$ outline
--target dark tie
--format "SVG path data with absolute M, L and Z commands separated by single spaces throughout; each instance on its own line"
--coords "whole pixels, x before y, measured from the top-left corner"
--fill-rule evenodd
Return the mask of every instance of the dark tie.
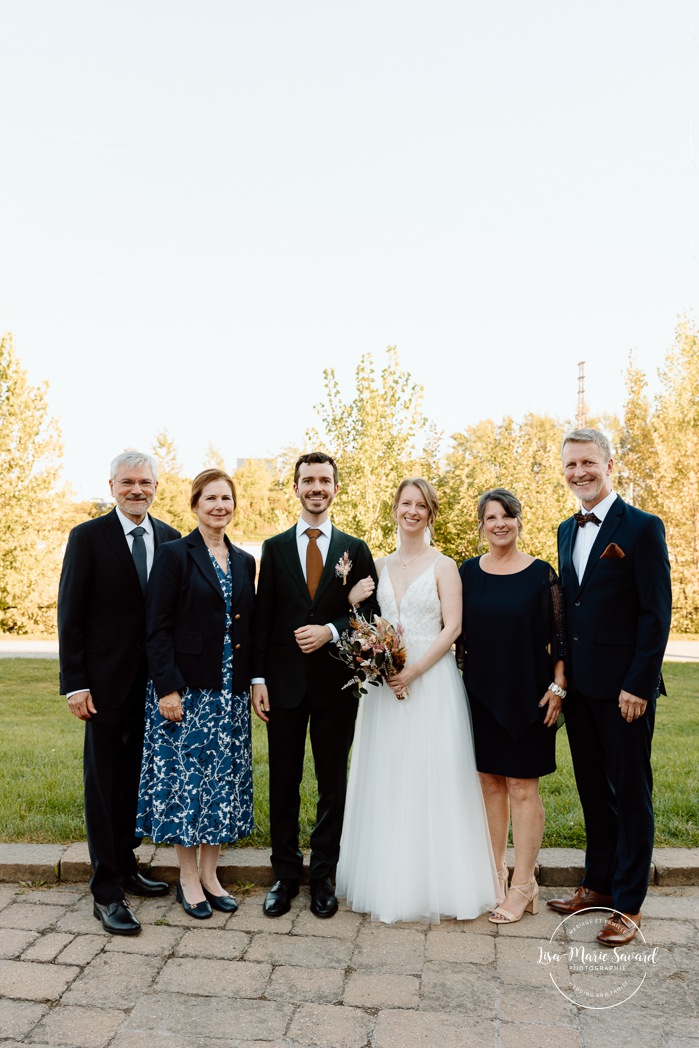
M 143 537 L 145 533 L 145 528 L 139 526 L 131 530 L 129 534 L 133 537 L 132 553 L 138 577 L 143 592 L 145 595 L 147 582 L 147 559 L 145 543 Z
M 321 529 L 309 528 L 305 532 L 308 536 L 309 540 L 306 552 L 306 574 L 309 593 L 312 600 L 317 590 L 323 571 L 323 562 L 322 555 L 317 543 L 317 538 L 321 533 Z
M 589 522 L 599 526 L 601 524 L 601 520 L 592 512 L 586 513 L 578 512 L 573 515 L 578 527 L 584 527 Z

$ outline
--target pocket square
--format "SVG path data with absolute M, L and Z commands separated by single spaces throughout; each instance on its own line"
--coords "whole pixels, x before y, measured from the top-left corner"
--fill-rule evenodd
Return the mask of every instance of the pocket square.
M 610 558 L 624 558 L 625 556 L 624 552 L 617 544 L 612 542 L 606 548 L 601 555 L 599 559 Z

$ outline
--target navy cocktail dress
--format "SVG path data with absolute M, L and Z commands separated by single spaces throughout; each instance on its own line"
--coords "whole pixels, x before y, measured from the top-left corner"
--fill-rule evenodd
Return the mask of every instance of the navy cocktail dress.
M 547 711 L 538 705 L 553 680 L 554 665 L 560 659 L 565 660 L 565 632 L 561 586 L 554 569 L 546 562 L 536 559 L 520 572 L 502 575 L 486 573 L 480 566 L 480 556 L 464 561 L 460 570 L 463 586 L 463 633 L 465 645 L 464 677 L 472 714 L 477 767 L 480 772 L 519 778 L 536 778 L 555 771 L 555 728 L 542 724 Z

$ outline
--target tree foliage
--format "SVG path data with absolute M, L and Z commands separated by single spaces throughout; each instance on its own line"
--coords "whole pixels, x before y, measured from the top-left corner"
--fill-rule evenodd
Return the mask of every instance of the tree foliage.
M 334 369 L 324 371 L 325 399 L 314 408 L 317 415 L 317 426 L 306 433 L 306 449 L 325 450 L 336 460 L 340 476 L 340 492 L 333 507 L 333 519 L 340 528 L 365 539 L 375 555 L 386 553 L 395 547 L 395 524 L 391 515 L 392 500 L 398 484 L 407 476 L 422 474 L 434 476 L 439 437 L 421 410 L 423 390 L 400 365 L 396 348 L 388 347 L 383 369 L 377 373 L 372 356 L 368 353 L 362 357 L 356 370 L 354 395 L 350 400 L 343 397 Z
M 488 419 L 453 436 L 453 444 L 438 482 L 441 506 L 436 529 L 437 540 L 443 551 L 460 562 L 464 557 L 476 555 L 479 547 L 476 508 L 479 495 L 492 488 L 503 487 L 512 491 L 523 504 L 522 546 L 526 551 L 557 565 L 556 540 L 557 525 L 571 512 L 573 500 L 562 477 L 560 447 L 565 427 L 552 417 L 527 414 L 520 424 L 507 416 L 497 423 Z
M 10 334 L 0 339 L 0 504 L 4 508 L 0 518 L 0 631 L 11 633 L 45 632 L 55 629 L 55 610 L 62 549 L 66 531 L 72 523 L 68 491 L 59 485 L 62 444 L 58 425 L 48 414 L 46 383 L 32 387 L 20 363 Z
M 481 421 L 454 435 L 445 456 L 440 454 L 440 436 L 422 411 L 423 390 L 400 365 L 396 347 L 389 347 L 382 364 L 376 365 L 368 353 L 359 360 L 351 393 L 343 392 L 333 369 L 324 371 L 324 398 L 315 408 L 315 426 L 306 432 L 304 450 L 326 450 L 338 461 L 341 488 L 333 507 L 333 521 L 340 527 L 365 539 L 376 556 L 395 548 L 395 523 L 390 512 L 395 488 L 405 476 L 423 475 L 435 483 L 441 497 L 434 541 L 458 562 L 478 552 L 476 501 L 482 492 L 497 485 L 511 489 L 523 503 L 523 549 L 556 565 L 556 526 L 574 509 L 574 500 L 563 480 L 559 446 L 567 426 L 557 419 L 528 413 L 520 422 L 511 418 Z M 74 503 L 59 485 L 61 442 L 57 424 L 47 415 L 46 384 L 30 386 L 9 334 L 0 340 L 0 501 L 5 511 L 0 518 L 0 632 L 53 632 L 62 547 L 71 527 L 86 517 L 99 515 L 105 506 Z M 622 418 L 602 417 L 588 422 L 608 433 L 616 449 L 615 488 L 638 507 L 659 514 L 665 522 L 673 574 L 674 629 L 699 632 L 699 331 L 687 320 L 682 320 L 659 374 L 659 392 L 651 399 L 646 375 L 630 359 L 626 374 L 626 399 Z M 273 460 L 247 459 L 233 474 L 238 494 L 237 514 L 229 531 L 235 541 L 257 541 L 288 527 L 300 510 L 292 492 L 293 467 L 300 449 L 287 447 Z M 159 485 L 154 507 L 155 514 L 187 534 L 197 523 L 189 508 L 190 480 L 184 476 L 175 445 L 167 430 L 157 435 L 153 450 L 159 465 Z M 206 465 L 225 468 L 221 454 L 209 444 Z
M 182 475 L 182 468 L 174 442 L 167 430 L 163 430 L 156 437 L 152 450 L 154 456 L 158 464 L 158 488 L 152 511 L 156 516 L 177 529 L 184 535 L 190 532 L 196 524 L 196 519 L 190 508 L 191 480 Z
M 652 408 L 647 392 L 647 378 L 630 357 L 626 373 L 626 398 L 616 446 L 617 467 L 615 471 L 614 483 L 617 491 L 630 502 L 640 508 L 652 512 L 657 512 L 657 494 L 655 487 L 657 468 L 657 458 L 652 420 Z
M 673 628 L 681 631 L 699 631 L 699 331 L 686 318 L 678 324 L 674 341 L 659 372 L 660 388 L 653 400 L 648 399 L 646 375 L 630 361 L 626 376 L 627 393 L 619 447 L 619 486 L 630 500 L 640 508 L 660 515 L 665 524 L 672 572 L 673 598 Z
M 656 497 L 656 510 L 665 521 L 673 578 L 673 624 L 677 630 L 699 631 L 699 330 L 684 319 L 678 326 L 674 342 L 659 373 L 661 387 L 655 403 L 652 425 L 655 440 L 651 450 L 652 490 Z
M 288 500 L 274 460 L 248 459 L 232 474 L 236 488 L 237 505 L 230 536 L 237 541 L 260 541 L 288 527 L 295 518 L 295 513 L 290 512 Z

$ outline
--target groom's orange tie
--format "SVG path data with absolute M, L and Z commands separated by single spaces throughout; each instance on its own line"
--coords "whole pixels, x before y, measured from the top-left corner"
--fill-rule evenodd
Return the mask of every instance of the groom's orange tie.
M 311 528 L 305 529 L 309 539 L 306 554 L 306 573 L 308 589 L 311 599 L 313 599 L 317 590 L 323 570 L 323 562 L 322 555 L 317 543 L 317 538 L 321 533 L 321 529 Z

